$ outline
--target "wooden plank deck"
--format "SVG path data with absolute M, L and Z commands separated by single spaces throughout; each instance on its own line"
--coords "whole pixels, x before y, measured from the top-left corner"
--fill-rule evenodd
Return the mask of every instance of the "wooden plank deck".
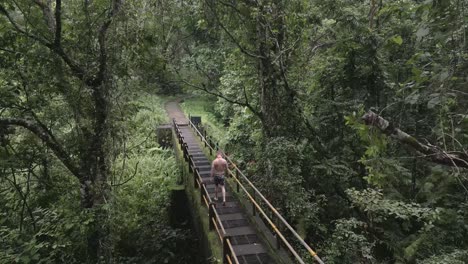
M 253 226 L 249 221 L 246 213 L 239 203 L 236 197 L 232 195 L 230 186 L 226 184 L 226 205 L 223 206 L 221 192 L 218 193 L 218 201 L 214 201 L 216 206 L 215 207 L 216 212 L 219 216 L 221 224 L 230 240 L 236 256 L 241 264 L 264 264 L 277 263 L 268 254 L 266 247 Z M 188 120 L 183 113 L 177 102 L 169 102 L 166 106 L 169 116 L 178 124 L 185 143 L 188 145 L 188 151 L 194 158 L 195 167 L 199 169 L 200 174 L 210 196 L 214 198 L 215 188 L 213 180 L 210 176 L 211 161 L 207 158 L 202 149 L 201 143 L 188 124 Z

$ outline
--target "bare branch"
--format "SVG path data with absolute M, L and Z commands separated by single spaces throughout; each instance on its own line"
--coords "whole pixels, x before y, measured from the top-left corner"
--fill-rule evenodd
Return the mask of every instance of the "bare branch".
M 262 114 L 253 108 L 253 107 L 249 102 L 245 87 L 245 86 L 241 87 L 243 88 L 243 94 L 246 102 L 242 102 L 228 98 L 222 94 L 219 90 L 216 90 L 216 92 L 211 91 L 204 85 L 201 87 L 193 84 L 182 79 L 181 79 L 183 83 L 189 86 L 198 90 L 200 90 L 212 95 L 219 97 L 231 103 L 246 107 L 250 110 L 258 117 L 262 120 L 263 118 Z M 203 75 L 205 75 L 208 80 L 212 82 L 213 81 L 211 76 L 200 66 L 197 59 L 193 55 L 191 51 L 187 45 L 185 45 L 184 49 L 190 56 L 194 57 L 195 66 L 199 72 L 200 71 Z
M 230 7 L 231 8 L 242 17 L 245 17 L 243 13 L 242 15 L 242 13 L 234 4 L 226 2 L 219 0 L 218 1 L 218 2 L 227 7 Z
M 246 107 L 261 120 L 263 120 L 263 116 L 262 113 L 253 108 L 254 107 L 247 102 L 243 102 L 229 98 L 224 95 L 219 91 L 213 92 L 215 91 L 210 91 L 205 85 L 199 86 L 191 83 L 184 80 L 182 80 L 183 83 L 189 86 L 198 90 L 203 91 L 211 95 L 221 98 L 230 103 L 245 107 Z
M 111 187 L 116 187 L 121 186 L 127 183 L 133 179 L 136 175 L 138 171 L 138 166 L 140 161 L 137 161 L 137 162 L 135 166 L 133 174 L 123 182 L 111 185 L 113 186 Z
M 48 45 L 50 45 L 47 41 L 35 35 L 33 35 L 27 32 L 20 27 L 10 15 L 2 5 L 0 5 L 0 13 L 4 14 L 10 23 L 16 31 L 26 36 L 27 37 L 37 41 L 43 45 L 44 45 L 50 48 Z
M 459 91 L 461 90 L 451 89 L 447 89 L 454 92 L 459 93 L 463 95 L 468 96 L 468 93 L 467 92 Z
M 62 26 L 61 15 L 62 9 L 61 0 L 56 0 L 56 6 L 55 13 L 53 16 L 48 5 L 44 1 L 38 0 L 33 1 L 41 8 L 48 24 L 49 28 L 54 34 L 54 42 L 52 43 L 35 35 L 29 33 L 22 29 L 10 15 L 3 6 L 0 5 L 0 13 L 4 14 L 16 31 L 27 37 L 37 41 L 44 46 L 48 48 L 63 59 L 63 60 L 69 67 L 74 75 L 91 87 L 97 87 L 104 81 L 104 74 L 107 68 L 106 36 L 108 29 L 110 26 L 114 17 L 116 16 L 120 9 L 122 4 L 122 0 L 116 0 L 112 1 L 112 7 L 106 19 L 100 28 L 98 35 L 98 41 L 100 49 L 99 60 L 99 68 L 98 73 L 94 76 L 90 76 L 86 74 L 86 71 L 67 54 L 61 45 L 62 31 Z M 53 23 L 49 21 L 55 21 Z
M 35 40 L 42 45 L 46 47 L 56 54 L 62 58 L 64 62 L 68 65 L 74 75 L 79 79 L 83 81 L 88 84 L 88 85 L 92 83 L 87 77 L 85 73 L 85 70 L 81 67 L 68 56 L 60 45 L 57 45 L 57 43 L 60 44 L 60 41 L 55 40 L 55 43 L 49 43 L 48 41 L 41 38 L 35 35 L 29 33 L 24 30 L 14 21 L 10 15 L 3 6 L 0 5 L 0 12 L 6 16 L 10 23 L 16 31 L 25 36 L 31 39 Z
M 1 47 L 0 46 L 0 51 L 8 52 L 9 53 L 16 54 L 19 52 L 12 50 L 8 49 Z
M 53 17 L 52 12 L 50 6 L 50 0 L 48 0 L 48 3 L 47 3 L 43 0 L 34 0 L 34 3 L 41 9 L 43 13 L 44 19 L 49 28 L 50 32 L 54 33 L 56 30 L 56 20 L 54 20 L 54 15 Z
M 202 73 L 208 80 L 208 81 L 212 82 L 214 81 L 212 77 L 208 72 L 203 69 L 203 67 L 199 64 L 197 59 L 191 51 L 187 44 L 185 44 L 183 48 L 187 53 L 190 57 L 193 57 L 193 60 L 195 64 L 196 69 Z
M 9 126 L 17 126 L 25 128 L 34 134 L 40 139 L 53 151 L 56 156 L 69 170 L 73 175 L 80 179 L 83 178 L 78 167 L 67 152 L 63 147 L 56 139 L 52 134 L 51 131 L 45 128 L 41 125 L 34 121 L 30 120 L 14 118 L 0 118 L 0 126 L 8 127 Z
M 396 139 L 402 143 L 409 146 L 418 152 L 423 154 L 432 161 L 436 163 L 445 165 L 449 166 L 458 167 L 468 168 L 468 156 L 465 152 L 451 151 L 446 151 L 436 146 L 429 144 L 430 143 L 425 144 L 419 141 L 415 138 L 408 134 L 395 127 L 391 123 L 372 111 L 368 111 L 362 118 L 366 125 L 373 126 L 377 128 L 385 134 L 391 137 Z
M 374 17 L 378 9 L 378 4 L 377 6 L 376 0 L 371 0 L 371 6 L 368 17 L 369 17 L 369 28 L 372 30 L 374 26 Z
M 255 54 L 251 51 L 250 51 L 241 45 L 240 43 L 225 26 L 221 21 L 216 10 L 215 10 L 213 6 L 208 3 L 208 5 L 212 12 L 218 24 L 228 36 L 235 45 L 239 48 L 241 52 L 251 57 L 259 59 L 264 57 L 257 54 Z
M 61 4 L 61 0 L 56 0 L 55 15 L 55 37 L 54 42 L 55 46 L 60 47 L 61 45 L 61 35 L 62 31 L 61 12 L 61 8 L 62 8 Z
M 97 75 L 94 79 L 90 80 L 89 85 L 92 87 L 96 87 L 100 85 L 104 81 L 105 73 L 107 69 L 107 53 L 106 48 L 107 36 L 107 32 L 114 18 L 119 12 L 122 5 L 122 0 L 112 0 L 112 8 L 103 24 L 101 26 L 98 35 L 98 40 L 100 53 L 99 58 L 99 70 Z

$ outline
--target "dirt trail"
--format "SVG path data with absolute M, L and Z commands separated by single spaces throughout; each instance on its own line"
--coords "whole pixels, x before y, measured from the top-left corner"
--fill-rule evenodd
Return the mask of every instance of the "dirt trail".
M 185 116 L 182 109 L 181 109 L 179 104 L 181 100 L 182 99 L 175 99 L 175 100 L 167 102 L 165 105 L 165 109 L 167 113 L 170 118 L 171 122 L 172 122 L 173 119 L 176 119 L 176 121 L 179 125 L 180 124 L 188 123 L 188 119 Z

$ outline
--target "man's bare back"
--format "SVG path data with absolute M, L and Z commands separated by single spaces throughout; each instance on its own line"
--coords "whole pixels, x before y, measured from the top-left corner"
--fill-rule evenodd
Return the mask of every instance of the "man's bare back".
M 211 173 L 211 177 L 214 177 L 215 189 L 215 195 L 214 200 L 216 201 L 218 200 L 217 195 L 218 197 L 218 188 L 220 185 L 222 193 L 223 197 L 223 205 L 227 204 L 226 203 L 225 194 L 225 182 L 224 177 L 228 167 L 227 161 L 223 158 L 222 157 L 222 153 L 218 152 L 216 156 L 216 159 L 212 162 Z
M 227 169 L 227 161 L 224 159 L 220 157 L 218 157 L 213 161 L 212 166 L 211 176 L 215 175 L 219 176 L 223 176 Z

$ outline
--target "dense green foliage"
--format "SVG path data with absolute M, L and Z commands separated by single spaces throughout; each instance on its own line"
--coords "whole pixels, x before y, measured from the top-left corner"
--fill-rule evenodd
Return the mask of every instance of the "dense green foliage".
M 154 130 L 155 126 L 168 122 L 163 106 L 163 101 L 157 97 L 147 93 L 137 94 L 135 101 L 130 101 L 128 110 L 129 120 L 121 126 L 126 128 L 127 141 L 125 150 L 117 158 L 115 162 L 112 197 L 108 209 L 111 238 L 114 248 L 114 258 L 120 263 L 185 263 L 190 259 L 190 255 L 181 255 L 190 237 L 186 230 L 172 228 L 169 219 L 171 188 L 175 186 L 179 176 L 179 170 L 172 151 L 168 149 L 164 150 L 159 147 Z
M 159 94 L 191 93 L 182 107 L 188 112 L 201 115 L 224 147 L 327 263 L 464 263 L 468 258 L 468 117 L 467 60 L 468 2 L 464 0 L 261 0 L 216 0 L 138 1 L 104 0 L 85 1 L 4 0 L 0 4 L 0 263 L 111 263 L 189 263 L 190 256 L 181 254 L 175 243 L 192 239 L 186 231 L 170 227 L 167 210 L 170 205 L 170 187 L 177 179 L 177 167 L 170 151 L 160 149 L 154 134 L 154 127 L 167 121 Z M 389 130 L 399 127 L 401 134 L 379 130 L 377 122 L 363 122 L 362 117 L 369 109 L 390 122 Z
M 432 155 L 425 155 L 365 124 L 360 119 L 366 110 L 372 109 L 407 133 L 441 151 L 466 153 L 467 138 L 467 48 L 466 43 L 467 1 L 277 1 L 205 1 L 196 5 L 197 35 L 193 44 L 188 66 L 200 73 L 198 79 L 187 74 L 187 79 L 192 81 L 190 87 L 219 97 L 213 115 L 226 125 L 226 148 L 250 174 L 252 178 L 288 217 L 291 222 L 306 230 L 306 238 L 320 253 L 328 263 L 453 263 L 466 261 L 465 250 L 468 245 L 467 190 L 468 178 L 466 170 L 451 164 L 441 165 L 430 161 Z
M 110 230 L 109 241 L 114 261 L 121 263 L 165 263 L 185 263 L 187 255 L 175 255 L 190 236 L 184 230 L 172 228 L 169 222 L 168 211 L 170 204 L 170 188 L 175 185 L 178 178 L 178 169 L 172 151 L 160 149 L 155 138 L 154 127 L 167 121 L 161 98 L 140 92 L 125 105 L 128 115 L 118 126 L 125 129 L 126 141 L 124 150 L 116 157 L 110 182 L 113 189 L 105 208 L 109 226 L 103 227 Z M 94 218 L 90 211 L 82 211 L 80 204 L 78 183 L 60 167 L 55 168 L 53 155 L 42 154 L 42 158 L 50 163 L 47 168 L 33 160 L 28 163 L 18 163 L 20 152 L 33 154 L 30 147 L 26 148 L 21 146 L 35 146 L 28 134 L 24 133 L 10 136 L 8 145 L 4 149 L 18 154 L 8 156 L 13 160 L 4 160 L 2 179 L 2 213 L 1 232 L 2 248 L 0 257 L 1 263 L 86 263 L 87 247 L 86 234 L 93 225 Z M 5 168 L 9 168 L 13 172 L 9 173 Z
M 163 5 L 144 3 L 127 3 L 104 1 L 32 1 L 1 1 L 0 6 L 0 137 L 1 141 L 0 152 L 0 263 L 186 263 L 191 255 L 180 255 L 181 250 L 186 252 L 192 237 L 185 229 L 174 228 L 170 222 L 171 188 L 177 183 L 179 170 L 171 151 L 160 149 L 154 128 L 168 121 L 164 108 L 164 100 L 154 94 L 164 92 L 168 84 L 153 78 L 142 78 L 153 72 L 167 77 L 158 62 L 141 60 L 149 56 L 146 52 L 154 52 L 163 58 L 158 41 L 150 38 L 153 30 L 162 30 L 159 22 L 153 20 L 152 10 L 158 9 Z M 135 43 L 134 38 L 148 41 Z

